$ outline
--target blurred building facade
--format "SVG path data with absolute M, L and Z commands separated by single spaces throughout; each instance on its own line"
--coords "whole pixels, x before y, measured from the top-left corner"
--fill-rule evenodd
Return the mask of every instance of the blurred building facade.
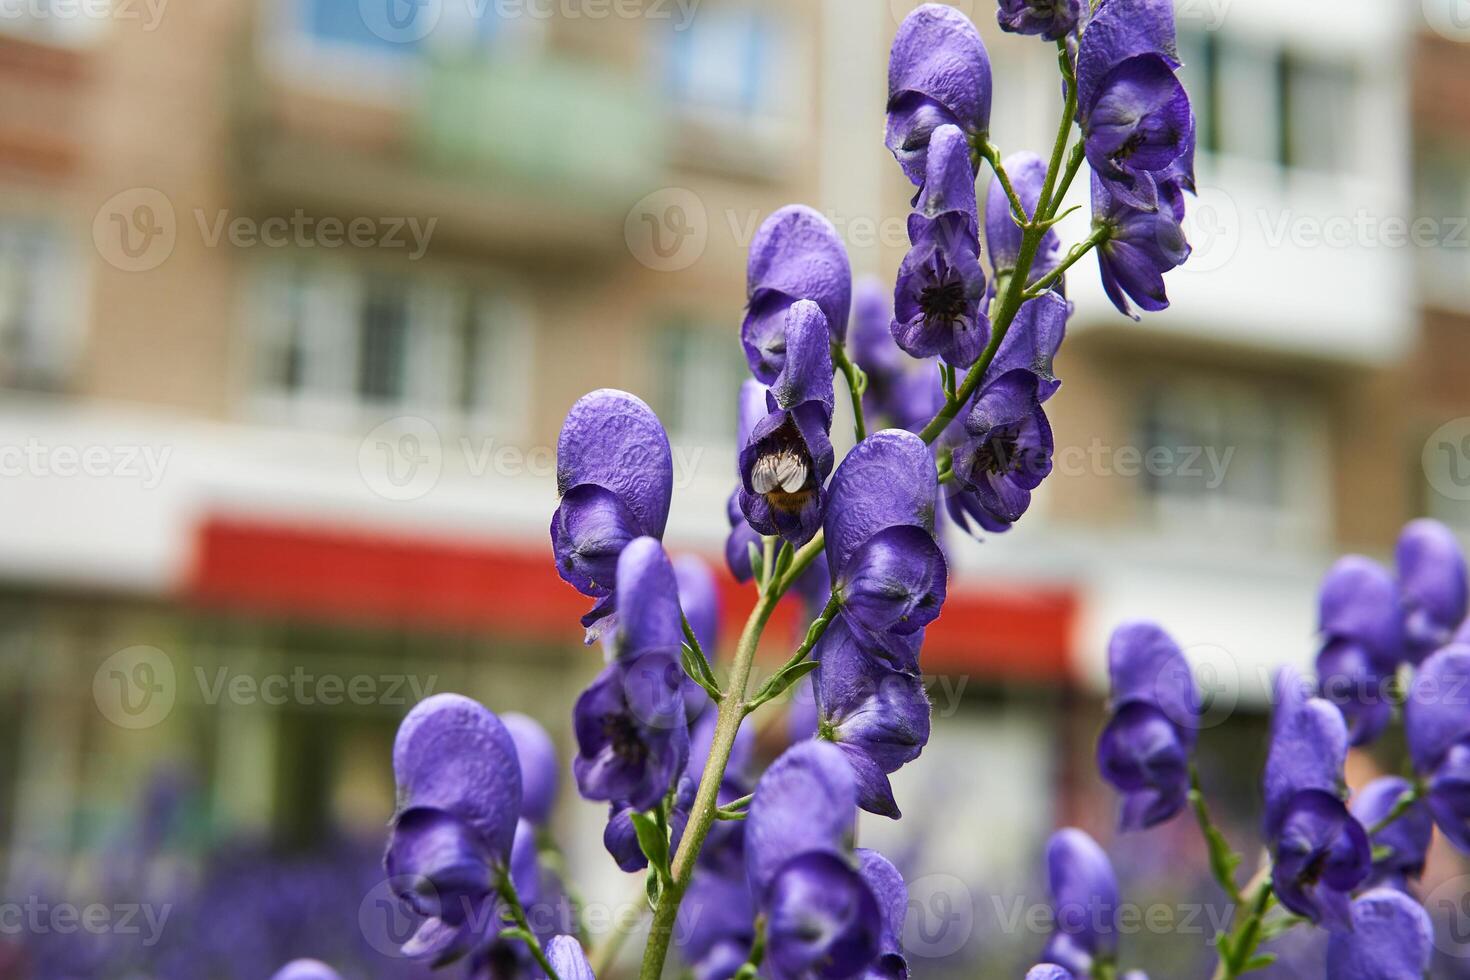
M 670 545 L 719 559 L 731 484 L 745 248 L 763 216 L 793 200 L 824 209 L 848 239 L 857 272 L 892 277 L 904 252 L 909 189 L 881 146 L 884 61 L 905 2 L 428 3 L 398 21 L 357 0 L 218 0 L 208 4 L 115 5 L 109 18 L 63 17 L 43 2 L 0 28 L 0 369 L 3 373 L 0 596 L 0 817 L 11 856 L 85 853 L 155 760 L 182 755 L 205 775 L 213 825 L 309 838 L 330 824 L 377 828 L 392 804 L 387 742 L 414 695 L 452 688 L 551 720 L 562 718 L 597 657 L 578 649 L 581 598 L 557 580 L 547 552 L 556 431 L 567 407 L 586 390 L 613 385 L 644 395 L 668 426 L 677 452 Z M 1121 618 L 1159 618 L 1206 667 L 1205 682 L 1222 705 L 1260 703 L 1270 665 L 1311 656 L 1315 582 L 1336 552 L 1385 552 L 1403 520 L 1427 511 L 1470 529 L 1463 503 L 1427 480 L 1420 453 L 1432 430 L 1462 415 L 1466 260 L 1448 219 L 1470 213 L 1466 106 L 1435 95 L 1470 69 L 1466 46 L 1428 30 L 1393 0 L 1331 5 L 1179 0 L 1181 43 L 1199 121 L 1201 194 L 1190 217 L 1195 259 L 1168 281 L 1173 308 L 1135 324 L 1113 313 L 1087 260 L 1068 281 L 1078 311 L 1058 364 L 1058 466 L 1022 527 L 979 545 L 958 545 L 951 599 L 926 648 L 926 669 L 968 682 L 938 691 L 934 770 L 989 772 L 1011 789 L 999 803 L 975 780 L 975 811 L 1010 815 L 974 873 L 1016 874 L 1048 822 L 1036 816 L 1090 750 L 1107 633 Z M 968 6 L 996 60 L 995 140 L 1006 150 L 1048 148 L 1058 105 L 1049 46 L 1000 34 L 979 0 Z M 1437 248 L 1393 246 L 1388 225 L 1426 215 L 1443 219 Z M 1062 818 L 1107 826 L 1110 801 L 1080 788 L 1062 799 Z M 1065 240 L 1086 232 L 1086 179 L 1079 178 Z M 321 678 L 364 679 L 361 698 L 322 692 Z M 937 777 L 907 770 L 900 778 L 922 800 Z M 312 685 L 272 700 L 274 678 Z M 727 620 L 747 601 L 729 584 Z M 565 819 L 596 825 L 596 806 Z

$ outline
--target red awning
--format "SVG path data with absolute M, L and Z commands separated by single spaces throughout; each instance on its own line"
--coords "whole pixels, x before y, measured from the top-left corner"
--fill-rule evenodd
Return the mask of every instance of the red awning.
M 558 577 L 547 546 L 531 547 L 512 541 L 464 544 L 434 537 L 373 530 L 296 525 L 263 519 L 215 516 L 198 527 L 194 558 L 184 589 L 186 600 L 211 608 L 390 627 L 473 629 L 539 642 L 576 643 L 581 637 L 578 619 L 592 604 Z M 997 678 L 1059 680 L 1068 677 L 1070 638 L 1077 607 L 1073 592 L 1055 586 L 987 588 L 982 582 L 952 586 L 940 618 L 929 628 L 924 648 L 924 670 L 939 673 L 968 673 Z M 752 588 L 736 583 L 717 558 L 727 644 L 732 645 L 753 602 Z M 784 658 L 795 639 L 795 609 L 783 607 L 774 619 L 767 646 L 772 659 Z

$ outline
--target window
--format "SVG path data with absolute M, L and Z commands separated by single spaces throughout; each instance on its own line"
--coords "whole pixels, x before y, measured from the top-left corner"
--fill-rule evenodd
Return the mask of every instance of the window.
M 770 109 L 773 81 L 773 30 L 766 17 L 754 11 L 732 11 L 703 11 L 687 25 L 670 31 L 668 46 L 668 87 L 672 100 L 682 108 L 749 119 Z
M 741 382 L 749 373 L 735 330 L 682 321 L 672 323 L 659 330 L 656 336 L 659 387 L 658 414 L 675 438 L 692 442 L 730 444 L 735 440 L 738 391 Z
M 37 389 L 54 389 L 64 386 L 72 366 L 78 320 L 68 298 L 80 294 L 61 234 L 47 222 L 24 219 L 0 220 L 0 385 Z
M 264 270 L 253 308 L 257 403 L 268 414 L 313 424 L 352 424 L 366 412 L 378 413 L 387 408 L 503 425 L 519 416 L 529 392 L 530 332 L 525 310 L 507 290 L 474 286 L 445 277 L 395 278 L 357 269 L 280 263 Z
M 1349 148 L 1359 145 L 1354 136 L 1353 99 L 1355 76 L 1350 65 L 1292 54 L 1286 58 L 1286 110 L 1285 141 L 1286 161 L 1289 166 L 1320 171 L 1337 171 L 1350 156 Z
M 1271 537 L 1286 533 L 1316 535 L 1323 523 L 1328 495 L 1326 474 L 1322 472 L 1325 450 L 1317 416 L 1309 404 L 1291 397 L 1279 397 L 1263 386 L 1201 380 L 1157 386 L 1144 395 L 1140 413 L 1139 446 L 1142 499 L 1156 518 L 1167 521 L 1177 518 L 1192 527 L 1215 527 L 1230 534 L 1258 532 Z

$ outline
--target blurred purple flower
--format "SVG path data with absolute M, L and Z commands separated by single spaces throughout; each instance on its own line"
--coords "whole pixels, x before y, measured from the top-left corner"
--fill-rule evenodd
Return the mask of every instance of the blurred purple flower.
M 1370 837 L 1373 848 L 1386 847 L 1390 852 L 1374 860 L 1366 886 L 1386 885 L 1406 890 L 1406 879 L 1417 879 L 1423 872 L 1426 855 L 1433 833 L 1433 818 L 1423 802 L 1417 800 L 1387 826 Z M 1403 796 L 1411 791 L 1411 783 L 1399 777 L 1385 776 L 1374 780 L 1352 797 L 1349 810 L 1365 829 L 1370 829 L 1389 815 Z
M 1470 854 L 1470 645 L 1455 643 L 1429 656 L 1417 669 L 1410 687 L 1405 710 L 1405 733 L 1414 770 L 1428 785 L 1427 805 L 1439 828 L 1457 849 Z
M 549 822 L 559 787 L 559 764 L 555 744 L 540 723 L 525 714 L 507 713 L 501 716 L 501 721 L 514 743 L 521 775 L 522 789 L 521 816 L 535 824 L 544 826 Z
M 992 271 L 997 279 L 1011 274 L 1018 260 L 1022 242 L 1022 231 L 1015 218 L 1009 198 L 999 180 L 993 179 L 987 192 L 985 215 L 985 239 Z M 1027 219 L 1034 217 L 1044 185 L 1047 165 L 1039 156 L 1027 150 L 1009 155 L 1002 163 L 1014 190 L 1025 209 Z M 1054 269 L 1059 262 L 1060 240 L 1055 228 L 1049 228 L 1042 237 L 1031 264 L 1030 281 L 1035 282 Z
M 1080 19 L 1081 0 L 1000 0 L 997 18 L 1001 28 L 1009 32 L 1027 35 L 1039 35 L 1046 40 L 1055 42 L 1074 32 Z
M 1390 684 L 1400 660 L 1402 648 L 1397 587 L 1388 570 L 1363 556 L 1350 555 L 1339 559 L 1327 572 L 1319 592 L 1319 630 L 1324 638 L 1316 663 L 1320 695 L 1339 707 L 1348 723 L 1351 745 L 1363 745 L 1375 740 L 1392 717 Z
M 1331 936 L 1327 946 L 1326 975 L 1336 980 L 1414 980 L 1427 975 L 1434 947 L 1432 926 L 1427 913 L 1415 900 L 1402 892 L 1390 889 L 1377 889 L 1363 893 L 1353 901 L 1351 909 L 1351 929 Z
M 1173 818 L 1184 808 L 1190 786 L 1189 759 L 1197 737 L 1199 699 L 1188 662 L 1172 639 L 1156 624 L 1141 622 L 1122 625 L 1113 632 L 1108 648 L 1111 689 L 1111 716 L 1099 740 L 1097 752 L 1100 771 L 1105 779 L 1124 795 L 1120 821 L 1123 830 L 1143 830 Z
M 1053 834 L 1048 843 L 1046 857 L 1054 917 L 1054 931 L 1042 956 L 1044 962 L 1059 965 L 1080 976 L 1091 976 L 1095 961 L 1112 962 L 1116 955 L 1119 896 L 1117 880 L 1107 855 L 1092 837 L 1077 828 L 1065 828 Z
M 340 974 L 325 964 L 317 960 L 307 959 L 299 959 L 288 963 L 272 976 L 271 980 L 341 980 Z
M 1456 535 L 1442 523 L 1428 519 L 1419 519 L 1406 524 L 1397 543 L 1396 560 L 1403 617 L 1403 632 L 1409 660 L 1416 664 L 1450 641 L 1457 628 L 1465 621 L 1467 609 L 1467 574 L 1465 558 Z
M 559 935 L 552 939 L 545 950 L 548 961 L 560 980 L 596 980 L 585 954 L 577 940 L 570 935 Z

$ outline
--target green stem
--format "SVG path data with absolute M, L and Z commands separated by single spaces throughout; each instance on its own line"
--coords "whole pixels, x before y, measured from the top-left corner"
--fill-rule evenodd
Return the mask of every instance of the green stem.
M 854 421 L 856 442 L 865 440 L 867 432 L 862 397 L 866 387 L 866 376 L 850 358 L 842 345 L 835 342 L 831 345 L 833 362 L 845 377 L 850 394 Z
M 725 699 L 719 705 L 711 748 L 698 788 L 687 826 L 672 865 L 672 882 L 661 892 L 651 925 L 640 974 L 641 980 L 660 980 L 680 903 L 692 877 L 697 856 L 714 821 L 718 803 L 718 793 L 739 727 L 745 716 L 745 694 L 760 637 L 784 590 L 802 563 L 804 547 L 796 556 L 786 577 L 763 591 L 743 630 L 734 655 Z
M 1241 857 L 1231 850 L 1223 835 L 1215 825 L 1209 813 L 1206 800 L 1201 788 L 1197 767 L 1191 763 L 1189 772 L 1190 784 L 1188 798 L 1206 843 L 1212 874 L 1235 906 L 1244 903 L 1235 878 L 1235 871 Z
M 1393 807 L 1386 815 L 1367 830 L 1367 834 L 1370 839 L 1379 833 L 1397 820 L 1404 814 L 1421 798 L 1423 787 L 1416 782 L 1409 790 L 1400 796 Z
M 1274 895 L 1271 877 L 1271 866 L 1268 861 L 1258 872 L 1243 892 L 1249 896 L 1249 914 L 1236 928 L 1230 940 L 1229 955 L 1222 955 L 1214 975 L 1214 980 L 1229 980 L 1242 974 L 1254 956 L 1256 947 L 1260 938 L 1263 919 L 1270 909 Z
M 1080 142 L 1074 144 L 1062 179 L 1058 186 L 1049 212 L 1046 216 L 1047 221 L 1053 219 L 1065 198 L 1085 157 L 1084 145 Z
M 497 889 L 517 930 L 524 934 L 520 937 L 527 944 L 533 957 L 549 980 L 561 980 L 547 959 L 539 941 L 531 929 L 508 869 L 499 871 Z
M 1002 164 L 998 148 L 987 140 L 978 150 L 980 157 L 989 163 L 1009 201 L 1014 219 L 1018 225 L 1024 226 L 1031 218 L 1025 212 L 1023 203 L 1014 189 L 1007 172 Z
M 1039 296 L 1053 285 L 1069 268 L 1086 255 L 1088 251 L 1106 241 L 1110 234 L 1110 229 L 1103 226 L 1094 230 L 1088 238 L 1073 245 L 1059 265 L 1049 273 L 1032 284 L 1024 293 L 1022 298 L 1029 300 Z

